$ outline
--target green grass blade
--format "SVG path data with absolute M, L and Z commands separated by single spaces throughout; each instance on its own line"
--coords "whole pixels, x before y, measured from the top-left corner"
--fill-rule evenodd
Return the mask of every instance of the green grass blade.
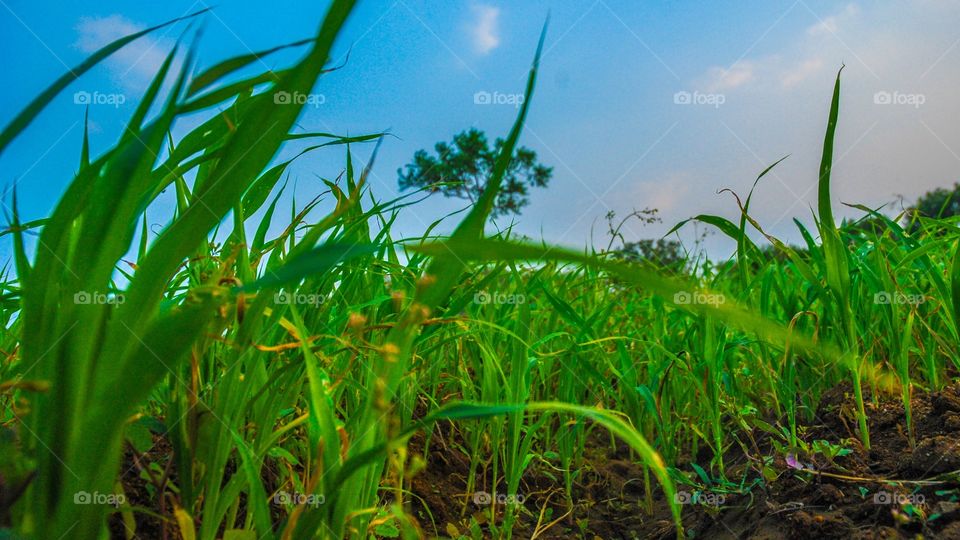
M 111 55 L 128 44 L 144 36 L 157 30 L 181 21 L 193 18 L 209 10 L 207 8 L 193 13 L 144 30 L 119 39 L 100 49 L 62 76 L 48 88 L 42 92 L 7 125 L 0 134 L 0 156 L 12 140 L 23 131 L 44 108 L 48 105 L 50 101 L 73 81 Z

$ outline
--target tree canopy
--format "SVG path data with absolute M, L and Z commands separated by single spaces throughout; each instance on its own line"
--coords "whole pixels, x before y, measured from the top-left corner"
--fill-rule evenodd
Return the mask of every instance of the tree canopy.
M 497 138 L 491 147 L 484 132 L 471 128 L 454 136 L 451 143 L 440 142 L 435 145 L 436 156 L 422 149 L 415 153 L 412 162 L 398 170 L 400 190 L 414 188 L 441 192 L 444 196 L 462 198 L 475 202 L 483 191 L 486 182 L 493 173 L 497 157 L 501 152 L 504 142 L 502 138 Z M 518 147 L 515 152 L 505 172 L 501 189 L 497 196 L 492 213 L 494 217 L 519 213 L 529 202 L 529 189 L 546 187 L 552 176 L 553 169 L 539 163 L 535 152 L 525 147 Z
M 916 219 L 921 217 L 930 218 L 943 218 L 960 215 L 960 184 L 955 183 L 951 188 L 938 188 L 927 192 L 918 199 L 916 203 L 908 209 L 905 217 L 910 221 L 908 229 L 912 232 L 920 226 Z

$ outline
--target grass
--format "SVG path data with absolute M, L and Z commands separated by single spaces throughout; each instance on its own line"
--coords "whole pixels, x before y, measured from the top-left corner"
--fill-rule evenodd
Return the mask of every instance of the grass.
M 590 463 L 589 442 L 599 429 L 626 443 L 646 471 L 644 511 L 667 504 L 682 536 L 682 520 L 673 485 L 726 477 L 723 455 L 744 441 L 747 430 L 761 426 L 794 452 L 805 446 L 801 434 L 822 392 L 844 381 L 855 389 L 860 441 L 869 448 L 863 388 L 901 396 L 908 410 L 912 388 L 936 389 L 948 382 L 960 355 L 960 261 L 955 220 L 928 220 L 912 235 L 899 222 L 862 206 L 864 220 L 836 224 L 830 193 L 832 152 L 841 99 L 839 75 L 833 92 L 820 171 L 816 235 L 797 221 L 807 245 L 794 248 L 766 234 L 750 214 L 747 196 L 738 223 L 707 214 L 694 218 L 737 240 L 738 252 L 728 261 L 691 260 L 682 276 L 652 264 L 620 262 L 603 251 L 580 252 L 514 240 L 508 233 L 488 237 L 483 229 L 532 100 L 525 99 L 483 195 L 450 235 L 395 239 L 390 226 L 409 200 L 378 201 L 353 163 L 351 146 L 379 141 L 382 134 L 348 137 L 322 133 L 290 133 L 302 107 L 273 99 L 278 92 L 308 94 L 317 83 L 353 1 L 335 0 L 314 38 L 288 45 L 305 50 L 302 60 L 283 70 L 236 78 L 257 56 L 245 54 L 196 73 L 191 48 L 172 51 L 115 145 L 93 157 L 85 139 L 78 172 L 49 218 L 21 224 L 13 196 L 9 234 L 15 247 L 15 272 L 6 267 L 0 290 L 3 359 L 0 370 L 2 440 L 0 534 L 19 538 L 103 538 L 108 516 L 119 516 L 132 535 L 138 516 L 157 516 L 182 538 L 331 538 L 431 534 L 445 527 L 411 511 L 411 477 L 428 464 L 409 450 L 411 437 L 431 438 L 438 423 L 453 425 L 471 464 L 465 490 L 520 497 L 521 479 L 536 460 L 551 464 L 571 510 L 579 472 Z M 287 163 L 274 161 L 280 147 L 301 141 L 313 151 L 346 153 L 343 176 L 327 183 L 334 209 L 320 219 L 305 219 L 320 201 L 292 207 L 287 220 L 279 203 Z M 170 447 L 166 468 L 145 471 L 157 506 L 81 504 L 83 494 L 124 494 L 120 468 L 124 449 L 141 456 L 160 440 Z M 107 46 L 47 89 L 0 133 L 1 153 L 72 80 L 124 45 L 159 26 Z M 146 215 L 163 189 L 176 193 L 177 209 L 159 235 L 148 235 Z M 489 506 L 486 534 L 507 539 L 528 508 L 510 504 L 501 513 Z M 200 127 L 175 140 L 170 129 L 179 117 L 219 106 Z M 708 470 L 680 465 L 704 449 L 713 457 Z M 26 232 L 39 232 L 34 254 L 25 249 Z M 534 61 L 525 93 L 533 97 L 538 60 Z M 323 503 L 296 504 L 283 493 Z M 275 238 L 270 224 L 289 223 Z M 762 248 L 751 238 L 765 238 L 774 247 Z M 162 96 L 162 82 L 176 81 Z

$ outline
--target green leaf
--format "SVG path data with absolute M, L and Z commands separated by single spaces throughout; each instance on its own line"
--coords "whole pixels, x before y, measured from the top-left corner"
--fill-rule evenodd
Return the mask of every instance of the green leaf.
M 190 19 L 206 12 L 210 8 L 206 8 L 188 15 L 174 19 L 164 23 L 119 39 L 100 49 L 62 76 L 48 88 L 42 92 L 6 126 L 0 134 L 0 155 L 12 140 L 23 131 L 44 108 L 49 104 L 52 99 L 71 83 L 87 71 L 128 44 L 150 33 L 180 21 Z
M 252 283 L 246 285 L 240 289 L 247 292 L 270 288 L 275 288 L 298 281 L 310 275 L 324 273 L 337 265 L 358 257 L 371 254 L 377 251 L 381 246 L 374 244 L 337 243 L 320 246 L 295 257 L 281 266 L 268 271 L 264 276 Z
M 282 50 L 301 46 L 309 43 L 314 40 L 312 38 L 296 41 L 288 44 L 277 46 L 272 48 L 235 57 L 221 62 L 208 69 L 196 77 L 191 84 L 189 90 L 189 95 L 192 95 L 205 88 L 219 81 L 226 76 L 257 61 L 263 61 L 263 58 L 275 52 Z

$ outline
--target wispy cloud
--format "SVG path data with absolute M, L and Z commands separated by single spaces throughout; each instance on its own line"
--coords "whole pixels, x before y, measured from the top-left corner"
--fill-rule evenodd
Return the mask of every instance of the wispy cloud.
M 826 17 L 820 20 L 815 24 L 811 26 L 807 29 L 807 33 L 812 36 L 824 34 L 836 34 L 840 29 L 841 22 L 851 18 L 859 14 L 860 10 L 855 4 L 849 4 L 844 9 L 837 13 Z
M 697 87 L 702 88 L 709 92 L 729 92 L 737 90 L 776 92 L 775 84 L 779 82 L 781 88 L 790 89 L 816 75 L 825 65 L 824 59 L 818 55 L 796 58 L 797 55 L 774 54 L 751 60 L 742 60 L 729 68 L 711 67 L 699 80 Z
M 105 62 L 117 82 L 126 88 L 138 90 L 144 88 L 155 75 L 166 58 L 171 44 L 162 39 L 144 36 L 118 51 Z M 75 46 L 84 53 L 92 53 L 115 40 L 142 30 L 147 27 L 118 14 L 114 14 L 104 17 L 82 17 L 76 27 L 77 37 Z
M 824 63 L 821 58 L 811 58 L 802 62 L 794 67 L 787 70 L 782 74 L 781 79 L 782 86 L 786 88 L 792 87 L 802 82 L 812 75 L 816 73 L 823 67 Z
M 692 190 L 697 188 L 695 176 L 688 171 L 678 170 L 663 175 L 646 178 L 635 184 L 635 191 L 629 195 L 629 199 L 643 202 L 645 206 L 656 209 L 672 218 L 676 216 L 685 217 L 685 212 L 689 212 L 689 203 Z
M 861 10 L 854 4 L 849 4 L 839 10 L 822 18 L 816 18 L 816 22 L 806 28 L 805 34 L 794 43 L 791 50 L 787 49 L 779 53 L 758 57 L 740 59 L 734 64 L 728 67 L 715 66 L 708 69 L 699 79 L 702 87 L 711 92 L 726 92 L 738 89 L 747 89 L 756 90 L 761 87 L 767 91 L 775 91 L 773 86 L 779 81 L 781 88 L 791 88 L 817 74 L 824 65 L 824 59 L 818 55 L 810 55 L 809 51 L 819 51 L 825 38 L 832 42 L 839 41 L 836 37 L 844 28 L 853 26 Z
M 754 80 L 757 66 L 754 62 L 748 61 L 741 61 L 727 69 L 716 67 L 710 68 L 707 75 L 708 82 L 707 87 L 709 91 L 715 92 L 731 90 L 742 86 Z
M 499 46 L 500 42 L 499 27 L 499 21 L 500 9 L 494 6 L 482 4 L 477 4 L 472 7 L 474 18 L 470 25 L 470 33 L 474 48 L 478 54 L 487 54 Z
M 816 172 L 820 157 L 824 121 L 837 70 L 845 62 L 841 108 L 841 129 L 834 158 L 834 197 L 840 201 L 878 206 L 895 200 L 897 194 L 912 200 L 927 190 L 956 181 L 960 157 L 960 130 L 954 120 L 960 112 L 960 103 L 949 91 L 960 83 L 960 74 L 949 68 L 946 59 L 960 56 L 955 30 L 958 13 L 932 0 L 911 3 L 912 9 L 905 16 L 899 2 L 864 3 L 861 9 L 850 3 L 823 14 L 808 10 L 809 19 L 796 33 L 762 45 L 730 66 L 710 66 L 691 82 L 691 88 L 726 94 L 723 107 L 678 107 L 677 114 L 691 115 L 697 130 L 685 142 L 705 149 L 698 162 L 674 166 L 660 175 L 670 180 L 669 191 L 684 193 L 682 178 L 671 177 L 672 170 L 687 173 L 693 178 L 689 198 L 697 202 L 695 211 L 668 198 L 661 201 L 665 223 L 688 217 L 692 213 L 704 213 L 716 189 L 734 187 L 742 194 L 752 186 L 752 177 L 783 154 L 792 156 L 766 177 L 757 192 L 751 213 L 773 234 L 796 239 L 792 218 L 809 219 L 810 207 L 816 204 Z M 842 208 L 844 215 L 860 215 Z

